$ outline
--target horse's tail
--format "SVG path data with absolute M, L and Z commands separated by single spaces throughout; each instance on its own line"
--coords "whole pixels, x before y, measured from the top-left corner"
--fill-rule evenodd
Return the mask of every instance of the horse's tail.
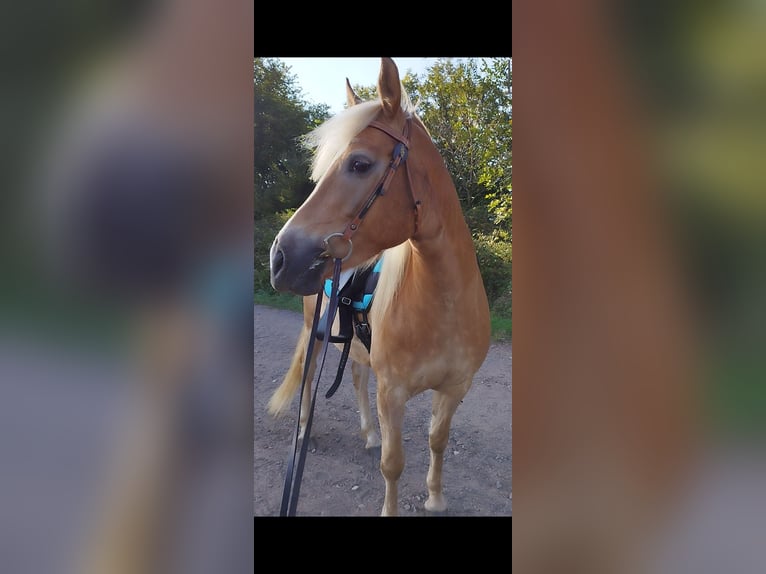
M 274 416 L 280 416 L 285 414 L 295 393 L 299 389 L 302 376 L 304 362 L 309 338 L 310 330 L 304 325 L 301 330 L 295 351 L 289 368 L 282 383 L 276 390 L 270 399 L 268 405 L 268 412 Z

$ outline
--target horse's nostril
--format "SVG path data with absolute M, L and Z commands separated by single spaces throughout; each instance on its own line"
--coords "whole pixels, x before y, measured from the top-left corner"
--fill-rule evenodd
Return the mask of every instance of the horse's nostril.
M 301 295 L 316 294 L 320 286 L 322 268 L 313 264 L 323 250 L 316 240 L 297 232 L 288 230 L 283 232 L 273 244 L 270 250 L 270 281 L 273 288 L 278 291 L 289 291 Z M 319 263 L 323 263 L 327 260 L 322 259 Z
M 277 275 L 284 265 L 285 257 L 284 259 L 284 254 L 281 248 L 276 251 L 276 252 L 272 258 L 272 274 Z

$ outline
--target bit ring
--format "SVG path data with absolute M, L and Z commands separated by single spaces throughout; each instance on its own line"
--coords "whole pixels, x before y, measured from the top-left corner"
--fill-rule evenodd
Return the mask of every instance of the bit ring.
M 353 249 L 353 244 L 350 238 L 347 238 L 348 244 L 348 251 L 344 257 L 338 257 L 329 251 L 330 246 L 329 244 L 329 240 L 334 237 L 343 237 L 344 233 L 336 232 L 331 234 L 324 238 L 323 242 L 325 246 L 325 251 L 322 255 L 326 254 L 336 259 L 341 259 L 341 261 L 345 261 L 351 256 Z

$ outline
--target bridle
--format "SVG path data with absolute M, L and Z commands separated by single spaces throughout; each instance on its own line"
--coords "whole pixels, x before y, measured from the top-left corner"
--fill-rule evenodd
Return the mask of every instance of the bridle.
M 336 232 L 329 235 L 324 239 L 325 250 L 320 257 L 332 256 L 337 259 L 339 255 L 331 253 L 330 238 L 339 237 L 348 243 L 348 250 L 341 260 L 345 261 L 352 254 L 353 246 L 351 238 L 356 232 L 372 206 L 377 199 L 384 194 L 400 165 L 404 162 L 404 168 L 407 175 L 408 190 L 412 201 L 414 213 L 414 227 L 413 236 L 417 233 L 421 202 L 415 198 L 410 171 L 407 166 L 407 160 L 410 142 L 409 137 L 412 117 L 408 115 L 402 134 L 397 134 L 388 126 L 376 120 L 370 123 L 368 127 L 378 129 L 397 141 L 392 154 L 392 158 L 385 172 L 380 178 L 356 215 L 346 226 L 343 232 Z
M 331 331 L 338 305 L 339 278 L 342 262 L 349 258 L 353 249 L 352 237 L 356 232 L 372 206 L 379 197 L 384 195 L 397 169 L 404 163 L 409 194 L 412 200 L 414 213 L 414 227 L 413 236 L 417 233 L 421 202 L 415 198 L 410 171 L 406 162 L 408 156 L 410 141 L 409 137 L 412 118 L 408 115 L 402 134 L 398 134 L 379 121 L 373 121 L 368 125 L 385 133 L 397 141 L 389 165 L 355 216 L 346 226 L 343 232 L 332 233 L 324 239 L 325 250 L 319 257 L 323 259 L 330 257 L 334 258 L 331 295 L 328 304 L 325 334 L 320 354 L 322 358 L 315 385 L 299 457 L 295 466 L 303 396 L 318 329 L 323 291 L 321 286 L 316 298 L 315 309 L 310 336 L 305 356 L 297 421 L 290 454 L 287 463 L 287 469 L 280 512 L 280 516 L 295 516 L 301 481 L 309 440 L 318 385 L 323 369 Z M 332 251 L 330 240 L 335 236 L 347 241 L 348 249 L 344 256 Z

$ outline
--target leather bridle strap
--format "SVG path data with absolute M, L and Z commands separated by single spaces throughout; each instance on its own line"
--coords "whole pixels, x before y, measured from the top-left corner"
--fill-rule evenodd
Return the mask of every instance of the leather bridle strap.
M 357 214 L 347 225 L 342 234 L 342 238 L 350 241 L 351 237 L 358 229 L 362 221 L 377 198 L 384 194 L 399 166 L 404 162 L 407 175 L 409 191 L 415 212 L 415 228 L 413 234 L 417 233 L 420 205 L 420 201 L 415 199 L 411 176 L 406 162 L 409 149 L 409 133 L 412 119 L 408 116 L 402 134 L 397 134 L 386 125 L 377 121 L 372 122 L 368 125 L 385 133 L 390 137 L 398 142 L 394 148 L 391 161 L 386 171 L 373 189 L 372 193 L 368 197 Z

